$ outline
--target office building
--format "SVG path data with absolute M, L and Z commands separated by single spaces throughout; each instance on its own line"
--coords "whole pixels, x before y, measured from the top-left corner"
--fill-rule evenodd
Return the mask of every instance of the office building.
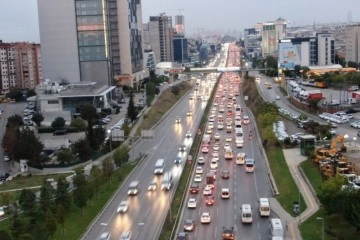
M 333 36 L 329 33 L 318 33 L 316 34 L 317 48 L 317 65 L 321 66 L 330 65 L 335 63 L 335 55 L 334 46 L 335 48 L 334 40 Z
M 247 57 L 251 58 L 260 57 L 261 55 L 261 37 L 260 32 L 258 29 L 254 28 L 247 28 L 249 29 L 244 29 L 244 46 Z
M 264 58 L 267 56 L 275 55 L 278 49 L 278 41 L 286 37 L 286 27 L 287 25 L 285 20 L 280 18 L 272 22 L 269 22 L 263 23 L 262 34 L 262 44 L 261 42 L 262 50 L 262 55 Z
M 147 39 L 148 42 L 155 54 L 157 62 L 173 62 L 173 35 L 172 20 L 171 16 L 168 16 L 164 13 L 162 13 L 158 16 L 151 16 L 148 25 L 144 30 L 146 31 Z
M 350 61 L 358 63 L 360 62 L 360 24 L 355 24 L 357 25 L 350 25 L 346 27 L 346 37 L 345 42 L 346 58 L 346 62 Z
M 177 35 L 185 36 L 185 20 L 183 15 L 176 15 L 175 18 L 175 31 Z
M 5 94 L 9 92 L 11 88 L 28 89 L 34 89 L 36 85 L 40 84 L 43 80 L 42 75 L 41 58 L 40 49 L 40 45 L 31 43 L 24 42 L 8 43 L 4 43 L 0 40 L 0 90 L 1 94 Z
M 174 62 L 181 63 L 181 64 L 189 62 L 188 61 L 188 42 L 186 37 L 175 35 L 173 39 L 173 50 L 174 56 L 173 58 Z
M 89 82 L 94 82 L 111 86 L 114 80 L 118 85 L 132 85 L 144 77 L 141 29 L 141 0 L 95 0 L 91 1 L 73 0 L 64 0 L 60 1 L 50 0 L 38 0 L 39 24 L 44 77 L 57 82 L 64 80 L 70 83 Z

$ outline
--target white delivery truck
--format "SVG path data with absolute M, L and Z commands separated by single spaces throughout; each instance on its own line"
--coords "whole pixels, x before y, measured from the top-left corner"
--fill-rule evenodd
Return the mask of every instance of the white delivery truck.
M 271 233 L 273 237 L 284 237 L 284 230 L 282 224 L 281 219 L 277 218 L 272 218 L 270 222 L 270 227 Z

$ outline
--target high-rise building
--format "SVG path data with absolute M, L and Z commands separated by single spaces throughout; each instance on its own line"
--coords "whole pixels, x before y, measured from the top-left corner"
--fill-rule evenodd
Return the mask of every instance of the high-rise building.
M 151 47 L 155 54 L 157 62 L 173 62 L 173 35 L 172 20 L 171 16 L 168 16 L 164 13 L 162 13 L 158 16 L 150 16 L 150 19 L 148 25 L 148 39 L 150 43 Z
M 334 39 L 331 33 L 318 33 L 316 34 L 317 46 L 317 59 L 318 57 L 317 65 L 321 66 L 334 64 L 335 62 L 335 48 Z
M 346 56 L 346 62 L 350 61 L 358 63 L 360 62 L 360 24 L 355 24 L 357 25 L 351 25 L 346 27 L 346 38 L 345 42 Z
M 42 75 L 41 59 L 40 48 L 39 44 L 28 43 L 24 42 L 8 43 L 4 43 L 0 40 L 0 90 L 1 94 L 5 94 L 9 92 L 11 88 L 28 89 L 34 89 L 36 85 L 40 84 L 43 80 Z
M 184 36 L 185 34 L 185 23 L 184 16 L 182 15 L 176 15 L 175 18 L 175 31 L 177 35 L 181 35 Z
M 96 82 L 101 84 L 112 85 L 114 78 L 115 80 L 123 75 L 127 75 L 129 81 L 124 84 L 132 85 L 135 82 L 143 79 L 143 59 L 141 29 L 141 0 L 94 0 L 90 1 L 76 0 L 63 0 L 59 1 L 51 0 L 38 0 L 39 27 L 40 31 L 41 47 L 43 62 L 43 70 L 44 78 L 48 78 L 52 81 L 58 81 L 65 80 L 70 83 L 87 82 Z
M 269 22 L 263 23 L 262 34 L 262 56 L 264 57 L 275 54 L 278 49 L 278 41 L 286 37 L 286 20 L 280 18 L 272 22 Z
M 173 44 L 174 62 L 177 62 L 182 64 L 188 62 L 188 42 L 186 37 L 175 35 L 173 39 Z

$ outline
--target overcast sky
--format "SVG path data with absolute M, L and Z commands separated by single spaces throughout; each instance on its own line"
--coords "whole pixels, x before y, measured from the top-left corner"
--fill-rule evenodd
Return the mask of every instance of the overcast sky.
M 193 33 L 204 30 L 212 30 L 225 32 L 234 30 L 242 32 L 244 28 L 251 27 L 258 22 L 271 21 L 281 17 L 290 21 L 290 25 L 303 25 L 316 23 L 335 22 L 346 22 L 350 14 L 353 21 L 360 22 L 360 0 L 302 0 L 298 1 L 290 0 L 249 0 L 245 1 L 235 0 L 142 0 L 143 6 L 143 21 L 147 22 L 150 16 L 155 16 L 160 13 L 164 12 L 171 16 L 181 13 L 185 18 L 186 32 Z M 16 41 L 29 41 L 40 42 L 39 36 L 37 10 L 37 0 L 0 0 L 0 39 L 5 42 Z

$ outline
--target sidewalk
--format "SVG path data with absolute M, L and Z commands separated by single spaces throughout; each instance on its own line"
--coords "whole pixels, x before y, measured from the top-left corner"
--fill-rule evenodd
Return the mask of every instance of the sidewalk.
M 314 214 L 319 208 L 319 204 L 315 193 L 307 179 L 302 171 L 299 167 L 301 163 L 306 160 L 306 157 L 302 156 L 298 148 L 292 149 L 283 149 L 284 156 L 285 158 L 291 174 L 300 191 L 307 206 L 306 210 L 300 214 L 300 216 L 295 218 L 290 215 L 286 212 L 275 198 L 270 199 L 272 210 L 281 218 L 286 230 L 285 237 L 287 239 L 302 239 L 298 226 L 304 221 Z M 293 201 L 291 198 L 289 201 Z M 288 227 L 285 227 L 287 223 Z

